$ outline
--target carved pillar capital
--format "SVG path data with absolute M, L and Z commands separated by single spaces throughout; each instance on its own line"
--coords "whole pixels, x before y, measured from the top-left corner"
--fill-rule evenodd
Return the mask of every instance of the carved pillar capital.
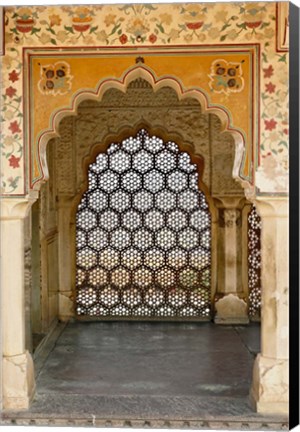
M 237 226 L 241 226 L 241 210 L 237 209 L 230 208 L 226 208 L 224 209 L 219 209 L 219 226 L 223 228 L 226 228 L 233 229 Z
M 24 219 L 26 218 L 33 203 L 37 200 L 39 195 L 38 191 L 31 190 L 29 194 L 23 198 L 1 198 L 0 215 L 0 220 L 5 220 Z
M 214 197 L 213 200 L 215 205 L 218 209 L 222 208 L 231 209 L 236 209 L 236 208 L 240 209 L 244 206 L 245 202 L 245 197 L 243 196 L 217 196 L 219 197 Z
M 271 217 L 287 218 L 289 215 L 289 201 L 287 197 L 257 197 L 255 201 L 256 206 L 259 214 L 262 218 L 273 218 Z

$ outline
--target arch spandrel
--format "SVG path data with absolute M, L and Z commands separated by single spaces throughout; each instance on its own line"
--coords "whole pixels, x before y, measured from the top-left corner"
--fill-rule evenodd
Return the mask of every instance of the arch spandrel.
M 45 151 L 49 139 L 58 136 L 58 126 L 62 118 L 69 115 L 76 115 L 78 104 L 87 99 L 101 100 L 102 96 L 106 90 L 113 87 L 125 92 L 128 84 L 139 76 L 149 82 L 154 91 L 158 91 L 161 87 L 168 86 L 175 90 L 179 99 L 194 98 L 200 102 L 203 112 L 209 112 L 214 113 L 220 118 L 223 130 L 231 133 L 235 141 L 236 151 L 233 173 L 233 177 L 249 186 L 252 182 L 253 158 L 257 152 L 251 145 L 254 131 L 251 122 L 251 115 L 240 116 L 240 108 L 249 105 L 241 102 L 245 99 L 248 100 L 253 87 L 248 85 L 243 88 L 241 92 L 226 94 L 214 91 L 211 87 L 211 64 L 218 58 L 211 52 L 205 52 L 198 56 L 190 55 L 188 59 L 189 69 L 183 68 L 184 60 L 174 53 L 166 62 L 164 56 L 145 56 L 145 63 L 139 63 L 132 67 L 136 60 L 136 56 L 127 57 L 119 64 L 115 58 L 105 58 L 106 68 L 95 68 L 98 72 L 97 77 L 78 78 L 75 59 L 63 56 L 70 68 L 65 70 L 70 74 L 70 80 L 67 80 L 68 90 L 65 94 L 42 94 L 40 82 L 39 86 L 34 85 L 41 81 L 39 70 L 45 60 L 40 56 L 34 57 L 31 63 L 34 73 L 31 87 L 34 95 L 33 101 L 38 104 L 44 103 L 43 115 L 35 118 L 31 129 L 29 156 L 31 160 L 30 188 L 39 189 L 39 183 L 48 178 L 48 172 Z M 248 67 L 254 51 L 253 46 L 247 53 L 239 54 L 241 61 L 246 58 L 244 69 L 244 80 L 250 79 Z M 119 69 L 125 66 L 126 62 L 131 65 L 123 70 Z M 226 54 L 236 59 L 238 54 Z M 54 65 L 59 62 L 50 59 Z M 94 78 L 94 86 L 89 86 Z M 99 76 L 106 74 L 100 81 Z M 112 66 L 109 74 L 109 62 Z M 178 74 L 169 74 L 174 71 Z M 48 65 L 50 60 L 47 58 Z

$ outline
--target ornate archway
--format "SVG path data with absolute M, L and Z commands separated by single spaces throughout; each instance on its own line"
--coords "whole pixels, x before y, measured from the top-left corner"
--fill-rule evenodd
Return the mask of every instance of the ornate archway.
M 58 108 L 52 113 L 50 121 L 50 128 L 39 133 L 38 140 L 38 144 L 34 158 L 39 162 L 41 170 L 41 174 L 31 179 L 31 188 L 39 190 L 41 182 L 48 179 L 48 171 L 46 155 L 46 147 L 50 139 L 59 136 L 58 128 L 61 121 L 67 116 L 75 116 L 77 112 L 79 104 L 83 101 L 88 99 L 96 101 L 101 100 L 104 94 L 108 89 L 113 88 L 117 89 L 124 93 L 132 81 L 140 78 L 149 83 L 155 92 L 164 87 L 169 87 L 175 90 L 179 100 L 184 100 L 189 98 L 193 98 L 199 102 L 203 112 L 215 114 L 220 119 L 221 125 L 221 131 L 228 131 L 233 138 L 235 145 L 235 156 L 232 174 L 233 178 L 239 182 L 249 196 L 254 193 L 253 185 L 241 177 L 240 172 L 242 163 L 245 157 L 245 137 L 243 132 L 239 128 L 235 128 L 231 122 L 231 116 L 228 110 L 224 106 L 210 103 L 208 95 L 201 88 L 185 88 L 180 79 L 174 76 L 158 77 L 154 71 L 143 64 L 131 68 L 124 72 L 121 78 L 117 79 L 102 79 L 95 89 L 89 90 L 81 90 L 72 95 L 70 106 L 65 106 Z
M 21 9 L 8 8 L 5 12 L 6 29 L 3 83 L 5 105 L 9 106 L 13 99 L 15 113 L 8 111 L 4 122 L 5 142 L 4 178 L 2 183 L 4 198 L 2 203 L 3 237 L 5 243 L 2 278 L 3 288 L 3 319 L 4 391 L 5 407 L 26 407 L 33 390 L 31 359 L 24 347 L 24 235 L 23 219 L 27 217 L 31 205 L 38 197 L 39 186 L 47 177 L 47 166 L 45 152 L 47 137 L 37 152 L 38 134 L 48 129 L 49 118 L 56 107 L 70 108 L 70 101 L 85 77 L 83 93 L 94 93 L 98 81 L 104 77 L 117 82 L 134 62 L 136 54 L 146 56 L 146 63 L 163 79 L 171 74 L 183 80 L 182 90 L 205 87 L 215 105 L 225 104 L 233 116 L 233 123 L 246 132 L 248 172 L 244 178 L 257 186 L 258 209 L 263 223 L 263 257 L 264 311 L 262 357 L 258 360 L 254 380 L 256 384 L 253 388 L 254 400 L 259 401 L 258 408 L 263 411 L 287 410 L 287 337 L 288 333 L 286 308 L 287 300 L 286 238 L 287 222 L 287 178 L 286 155 L 288 130 L 286 113 L 288 92 L 286 78 L 288 59 L 288 45 L 282 39 L 288 20 L 287 6 L 271 2 L 258 8 L 229 4 L 225 7 L 216 3 L 202 10 L 200 4 L 185 13 L 181 7 L 164 5 L 146 10 L 133 7 L 123 8 L 107 6 L 86 9 L 88 25 L 84 25 L 86 38 L 80 35 L 76 8 L 55 8 L 52 12 L 47 8 L 31 8 L 22 14 Z M 98 55 L 98 67 L 89 69 L 95 71 L 94 81 L 87 83 L 87 74 L 81 76 L 65 98 L 49 93 L 38 94 L 38 84 L 44 66 L 62 60 L 70 63 L 73 77 L 80 75 L 74 60 L 77 55 L 80 65 L 90 65 Z M 242 63 L 242 74 L 245 81 L 244 93 L 230 93 L 229 84 L 219 93 L 210 93 L 212 80 L 217 85 L 216 61 Z M 112 11 L 120 20 L 120 37 L 114 30 L 103 39 L 104 17 Z M 134 16 L 145 22 L 142 37 L 129 23 Z M 171 7 L 171 19 L 162 25 L 162 16 L 166 7 Z M 232 18 L 231 27 L 224 25 L 227 11 Z M 38 158 L 43 151 L 42 158 L 45 170 L 41 173 Z M 273 375 L 275 370 L 279 370 L 280 378 L 274 382 Z M 37 118 L 45 120 L 43 124 L 33 124 Z M 16 320 L 11 320 L 11 304 Z M 190 58 L 187 68 L 183 55 Z M 246 118 L 246 126 L 237 123 Z M 42 105 L 44 117 L 38 110 Z M 246 176 L 251 170 L 251 180 Z M 279 104 L 274 104 L 279 95 Z M 10 246 L 14 237 L 14 247 Z M 11 272 L 11 262 L 15 268 Z M 110 29 L 115 28 L 112 21 Z

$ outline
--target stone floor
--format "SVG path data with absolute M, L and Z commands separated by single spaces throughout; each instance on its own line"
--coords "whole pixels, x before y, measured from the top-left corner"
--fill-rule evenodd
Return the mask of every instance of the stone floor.
M 224 429 L 267 429 L 278 430 L 287 428 L 287 419 L 282 416 L 261 416 L 252 411 L 248 399 L 254 357 L 259 350 L 259 325 L 239 326 L 218 326 L 211 323 L 199 323 L 73 322 L 65 327 L 61 324 L 35 360 L 37 372 L 37 394 L 30 409 L 19 413 L 3 412 L 2 424 L 73 425 L 157 427 L 182 427 Z

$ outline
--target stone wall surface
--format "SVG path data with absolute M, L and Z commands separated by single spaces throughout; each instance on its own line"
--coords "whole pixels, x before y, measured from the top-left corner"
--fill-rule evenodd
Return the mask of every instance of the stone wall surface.
M 1 59 L 2 76 L 1 151 L 2 168 L 1 173 L 1 193 L 5 195 L 23 195 L 29 158 L 24 152 L 24 148 L 28 134 L 28 119 L 24 119 L 24 91 L 23 84 L 27 78 L 27 70 L 23 62 L 22 51 L 23 47 L 56 49 L 69 47 L 73 48 L 114 47 L 132 47 L 153 49 L 159 46 L 171 47 L 180 45 L 183 49 L 192 45 L 199 46 L 219 46 L 221 51 L 229 46 L 238 48 L 241 44 L 257 44 L 260 48 L 258 56 L 260 61 L 259 86 L 254 89 L 255 98 L 259 98 L 260 146 L 260 160 L 254 161 L 256 172 L 255 179 L 259 192 L 283 194 L 287 192 L 288 176 L 288 38 L 287 23 L 287 2 L 250 2 L 244 3 L 153 4 L 121 5 L 67 6 L 5 7 L 5 54 Z M 227 87 L 223 98 L 225 106 L 230 94 Z M 85 76 L 82 76 L 82 87 L 85 87 Z M 255 85 L 250 82 L 246 85 Z
M 29 292 L 30 313 L 26 318 L 26 330 L 35 333 L 46 334 L 57 319 L 58 313 L 58 255 L 57 251 L 58 247 L 58 232 L 56 203 L 57 189 L 57 178 L 54 158 L 55 152 L 53 146 L 49 145 L 47 153 L 49 168 L 51 172 L 51 176 L 48 181 L 41 187 L 39 205 L 37 210 L 39 214 L 33 220 L 32 232 L 34 233 L 35 239 L 30 250 L 30 263 L 31 261 L 31 256 L 34 263 L 34 271 L 38 273 L 38 278 L 33 271 L 30 281 Z

